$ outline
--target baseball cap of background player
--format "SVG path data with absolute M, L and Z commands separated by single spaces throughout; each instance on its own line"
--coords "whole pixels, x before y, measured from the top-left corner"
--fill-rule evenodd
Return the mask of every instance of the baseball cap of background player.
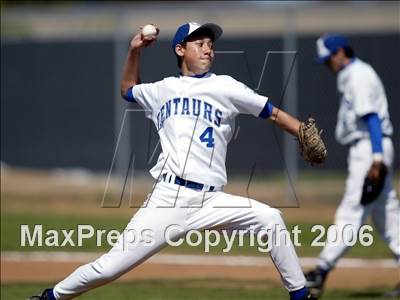
M 221 27 L 216 24 L 212 23 L 207 23 L 202 25 L 194 22 L 190 22 L 182 25 L 178 28 L 173 39 L 172 44 L 172 49 L 175 54 L 175 48 L 177 44 L 180 44 L 189 38 L 189 37 L 194 35 L 194 34 L 203 30 L 209 30 L 213 35 L 213 40 L 215 41 L 221 36 L 223 31 Z
M 316 62 L 319 63 L 324 63 L 329 59 L 331 55 L 335 54 L 338 49 L 340 48 L 349 47 L 349 43 L 347 39 L 347 38 L 342 35 L 338 34 L 325 34 L 318 39 L 316 43 L 318 57 L 316 58 Z

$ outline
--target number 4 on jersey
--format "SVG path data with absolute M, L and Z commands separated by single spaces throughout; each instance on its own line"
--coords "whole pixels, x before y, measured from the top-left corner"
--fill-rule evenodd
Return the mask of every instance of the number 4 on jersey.
M 213 127 L 207 127 L 204 132 L 199 137 L 201 142 L 203 142 L 207 143 L 206 146 L 210 148 L 213 148 L 215 144 L 214 142 L 213 133 Z

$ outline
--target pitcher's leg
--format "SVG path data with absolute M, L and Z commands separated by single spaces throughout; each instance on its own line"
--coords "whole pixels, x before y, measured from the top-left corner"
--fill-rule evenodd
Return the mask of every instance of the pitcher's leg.
M 273 245 L 270 252 L 271 258 L 279 272 L 284 285 L 289 291 L 295 291 L 305 286 L 305 280 L 303 272 L 301 268 L 299 260 L 289 235 L 285 235 L 285 232 L 288 233 L 284 222 L 279 211 L 272 208 L 264 208 L 259 221 L 264 224 L 267 218 L 271 218 L 277 231 L 275 230 L 272 237 Z M 279 235 L 280 237 L 280 242 L 275 243 Z
M 172 224 L 176 224 L 184 228 L 186 227 L 185 218 L 187 208 L 161 207 L 157 207 L 151 203 L 146 207 L 141 208 L 131 220 L 113 248 L 108 252 L 96 260 L 80 267 L 54 287 L 53 294 L 58 299 L 71 299 L 85 292 L 114 280 L 135 267 L 157 252 L 166 245 L 165 232 L 167 227 Z M 167 194 L 169 190 L 163 191 L 167 197 L 158 200 L 165 207 L 168 201 L 174 201 L 174 197 Z M 159 196 L 155 194 L 155 199 Z
M 188 224 L 189 228 L 198 229 L 208 229 L 212 228 L 225 229 L 234 229 L 253 230 L 257 235 L 261 230 L 271 232 L 274 237 L 277 233 L 276 230 L 280 227 L 283 232 L 286 228 L 279 211 L 266 205 L 251 199 L 231 195 L 224 193 L 218 193 L 216 196 L 206 200 L 203 207 L 194 213 L 188 220 Z M 295 291 L 304 287 L 305 283 L 305 279 L 299 263 L 299 261 L 289 237 L 289 242 L 276 245 L 272 244 L 272 249 L 270 253 L 272 259 L 281 276 L 284 286 L 290 291 Z
M 128 245 L 132 240 L 128 234 L 123 233 L 118 240 L 116 244 L 110 251 L 94 261 L 80 267 L 67 277 L 56 285 L 53 290 L 54 296 L 58 299 L 70 299 L 79 295 L 84 292 L 112 281 L 119 277 L 142 262 L 161 248 L 164 244 L 163 239 L 157 238 L 153 245 L 150 245 L 140 242 L 136 246 Z M 128 225 L 125 231 L 130 230 L 135 230 L 141 228 L 137 225 L 145 219 L 136 215 Z M 156 226 L 151 228 L 156 231 Z M 139 225 L 145 225 L 145 223 Z

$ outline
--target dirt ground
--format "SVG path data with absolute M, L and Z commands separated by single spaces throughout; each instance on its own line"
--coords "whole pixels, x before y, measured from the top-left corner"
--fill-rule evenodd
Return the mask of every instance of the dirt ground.
M 148 279 L 200 279 L 221 278 L 241 280 L 261 280 L 266 279 L 275 281 L 279 284 L 280 280 L 277 272 L 273 267 L 267 266 L 254 267 L 210 266 L 194 266 L 155 264 L 154 263 L 145 263 L 121 277 L 118 281 L 128 281 Z M 80 265 L 80 263 L 56 262 L 2 262 L 1 267 L 1 273 L 2 283 L 23 282 L 56 282 L 62 279 Z M 380 269 L 378 273 L 375 268 L 368 269 L 350 268 L 338 268 L 332 272 L 329 278 L 328 289 L 354 289 L 355 281 L 357 284 L 357 288 L 367 288 L 387 286 L 394 286 L 399 280 L 399 271 L 395 269 Z

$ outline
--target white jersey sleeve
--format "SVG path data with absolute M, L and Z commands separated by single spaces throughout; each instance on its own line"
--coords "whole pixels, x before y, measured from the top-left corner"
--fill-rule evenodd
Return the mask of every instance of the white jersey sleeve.
M 229 90 L 230 98 L 235 109 L 236 109 L 236 113 L 241 114 L 250 114 L 256 116 L 260 116 L 260 114 L 266 106 L 269 98 L 258 94 L 250 88 L 244 84 L 230 77 L 232 82 L 231 83 L 231 87 Z
M 150 117 L 151 112 L 156 108 L 158 101 L 156 100 L 160 97 L 158 97 L 158 84 L 157 82 L 155 83 L 149 83 L 139 84 L 132 87 L 132 94 L 134 102 L 137 102 L 146 112 L 146 117 Z
M 357 116 L 361 117 L 370 113 L 377 113 L 378 111 L 377 103 L 378 93 L 378 88 L 377 83 L 378 79 L 373 70 L 367 68 L 362 72 L 354 72 L 353 76 L 350 78 L 349 85 L 349 98 L 352 102 L 354 111 Z
M 338 113 L 337 123 L 335 133 L 337 141 L 342 144 L 348 144 L 355 140 L 365 138 L 369 138 L 369 130 L 365 122 L 362 117 L 371 113 L 376 113 L 380 119 L 382 132 L 385 136 L 391 136 L 393 132 L 393 128 L 390 119 L 388 109 L 388 103 L 383 85 L 378 75 L 370 65 L 356 58 L 338 73 L 337 84 L 338 90 L 341 95 L 340 107 Z

